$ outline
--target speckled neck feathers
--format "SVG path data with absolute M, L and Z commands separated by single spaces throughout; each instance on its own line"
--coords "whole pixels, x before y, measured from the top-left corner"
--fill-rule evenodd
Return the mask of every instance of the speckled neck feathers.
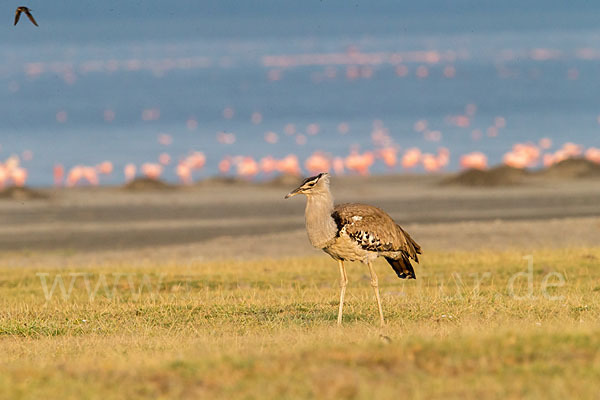
M 307 200 L 305 212 L 305 219 L 308 236 L 311 243 L 314 247 L 322 249 L 328 246 L 333 242 L 337 235 L 338 231 L 336 223 L 332 216 L 333 208 L 333 198 L 329 190 L 328 185 L 325 185 L 324 189 L 307 195 Z

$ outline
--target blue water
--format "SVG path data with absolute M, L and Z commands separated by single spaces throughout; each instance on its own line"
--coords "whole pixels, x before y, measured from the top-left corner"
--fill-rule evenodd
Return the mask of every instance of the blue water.
M 401 150 L 414 146 L 433 153 L 441 146 L 451 149 L 450 170 L 457 170 L 460 155 L 472 151 L 483 151 L 494 165 L 515 142 L 537 141 L 543 137 L 551 137 L 557 147 L 570 140 L 586 147 L 600 146 L 600 31 L 600 6 L 565 7 L 556 2 L 539 2 L 517 11 L 518 1 L 503 7 L 482 1 L 487 7 L 469 8 L 475 2 L 461 1 L 457 9 L 440 0 L 406 10 L 392 2 L 382 2 L 378 9 L 369 9 L 366 2 L 356 2 L 357 10 L 339 9 L 340 1 L 320 9 L 319 2 L 309 2 L 309 12 L 293 6 L 294 2 L 266 2 L 262 11 L 246 6 L 239 10 L 234 3 L 204 2 L 202 7 L 185 1 L 172 9 L 153 1 L 137 15 L 131 3 L 119 8 L 117 2 L 88 5 L 71 2 L 72 15 L 63 15 L 45 3 L 31 4 L 41 28 L 36 28 L 23 19 L 16 28 L 9 23 L 0 30 L 0 160 L 30 149 L 34 158 L 22 162 L 29 172 L 29 185 L 51 185 L 53 165 L 59 163 L 68 168 L 77 164 L 92 165 L 108 159 L 116 165 L 112 176 L 102 178 L 102 183 L 121 183 L 125 163 L 156 162 L 159 153 L 169 153 L 175 162 L 193 150 L 205 152 L 208 163 L 197 177 L 217 174 L 217 164 L 225 155 L 276 156 L 296 154 L 302 160 L 318 149 L 342 157 L 355 147 L 363 151 L 376 149 L 370 135 L 375 120 L 382 121 Z M 416 51 L 450 52 L 456 58 L 435 63 L 403 61 L 409 72 L 405 78 L 397 76 L 394 63 L 373 64 L 371 78 L 346 79 L 346 65 L 312 65 L 281 68 L 281 80 L 271 81 L 263 57 L 306 54 L 345 53 L 352 48 L 364 53 L 405 54 Z M 293 123 L 300 134 L 313 122 L 321 129 L 302 146 L 283 133 L 284 125 Z M 475 104 L 478 109 L 467 129 L 447 124 L 447 116 L 463 114 L 467 104 Z M 416 121 L 426 119 L 430 129 L 442 131 L 441 142 L 430 142 L 412 128 Z M 487 137 L 485 131 L 499 115 L 507 120 L 497 137 Z M 235 133 L 237 140 L 230 146 L 215 140 L 219 132 Z M 531 54 L 536 49 L 551 49 L 553 58 L 537 61 Z M 192 68 L 175 67 L 160 71 L 155 67 L 165 62 L 186 63 L 193 62 Z M 142 121 L 143 109 L 160 109 L 159 120 Z M 263 140 L 266 131 L 277 132 L 280 142 L 271 145 Z M 161 145 L 156 138 L 163 132 L 174 137 L 171 146 Z M 427 66 L 429 74 L 425 80 L 414 75 L 418 66 Z M 38 76 L 25 73 L 32 63 L 44 69 Z M 262 122 L 256 126 L 249 120 L 253 111 L 262 113 Z M 442 74 L 446 66 L 454 66 L 456 77 L 449 79 Z M 336 127 L 344 121 L 350 128 L 348 135 L 340 135 Z M 106 122 L 102 116 L 108 108 L 116 113 L 113 122 Z M 484 131 L 481 141 L 470 138 L 474 128 Z M 198 121 L 197 129 L 189 130 L 185 123 L 190 117 Z M 128 60 L 137 60 L 143 68 L 128 70 Z M 173 162 L 163 176 L 175 181 Z M 224 108 L 234 109 L 233 119 L 223 118 Z M 372 167 L 373 172 L 388 171 L 379 161 Z M 86 66 L 102 65 L 101 71 L 85 71 Z M 117 67 L 113 72 L 104 68 L 111 59 Z M 66 112 L 66 122 L 57 122 L 57 113 Z M 336 71 L 334 79 L 325 75 L 327 67 Z M 568 80 L 569 70 L 578 76 Z

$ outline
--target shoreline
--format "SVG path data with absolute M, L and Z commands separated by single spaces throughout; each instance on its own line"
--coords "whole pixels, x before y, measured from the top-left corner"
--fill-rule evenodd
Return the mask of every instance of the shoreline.
M 195 247 L 201 256 L 210 257 L 210 244 L 216 247 L 224 246 L 225 252 L 235 255 L 236 251 L 250 258 L 252 247 L 260 254 L 282 256 L 279 252 L 269 251 L 269 244 L 260 245 L 262 237 L 266 241 L 291 242 L 284 246 L 293 255 L 298 245 L 306 255 L 304 223 L 304 201 L 282 199 L 294 185 L 228 184 L 213 183 L 191 186 L 175 190 L 129 191 L 112 187 L 97 187 L 48 190 L 46 199 L 0 200 L 0 252 L 66 250 L 75 252 L 134 251 L 150 248 Z M 540 181 L 535 184 L 490 188 L 468 188 L 439 185 L 440 177 L 430 177 L 389 175 L 376 177 L 345 177 L 332 179 L 332 189 L 337 203 L 360 202 L 379 206 L 419 239 L 419 229 L 433 248 L 465 248 L 464 243 L 471 244 L 472 249 L 489 247 L 486 243 L 504 243 L 493 247 L 504 247 L 519 240 L 536 242 L 540 246 L 557 246 L 564 240 L 574 246 L 578 243 L 568 238 L 576 238 L 587 245 L 600 245 L 600 184 L 594 180 L 560 181 Z M 509 231 L 495 232 L 490 227 L 514 226 L 514 238 L 508 238 Z M 526 237 L 522 231 L 530 226 L 537 227 Z M 547 229 L 555 229 L 556 240 L 552 238 Z M 564 226 L 552 221 L 564 221 Z

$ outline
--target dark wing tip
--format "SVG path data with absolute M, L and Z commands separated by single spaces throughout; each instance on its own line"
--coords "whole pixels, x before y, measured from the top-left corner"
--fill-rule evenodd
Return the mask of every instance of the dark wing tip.
M 403 257 L 400 259 L 394 259 L 390 257 L 385 257 L 385 258 L 396 273 L 400 279 L 416 279 L 416 275 L 413 267 L 410 262 L 408 258 Z
M 416 279 L 416 276 L 404 274 L 405 273 L 403 273 L 396 275 L 401 279 Z
M 39 26 L 33 16 L 29 11 L 25 11 L 26 14 L 29 19 L 35 26 Z

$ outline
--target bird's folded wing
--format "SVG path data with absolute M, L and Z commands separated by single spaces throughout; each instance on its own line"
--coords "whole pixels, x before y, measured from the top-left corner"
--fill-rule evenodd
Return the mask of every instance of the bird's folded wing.
M 334 209 L 333 216 L 338 225 L 338 229 L 342 229 L 363 248 L 370 251 L 385 252 L 402 252 L 407 254 L 410 258 L 417 259 L 417 254 L 421 253 L 419 245 L 398 225 L 393 220 L 389 215 L 379 208 L 368 205 L 351 203 L 338 205 Z

